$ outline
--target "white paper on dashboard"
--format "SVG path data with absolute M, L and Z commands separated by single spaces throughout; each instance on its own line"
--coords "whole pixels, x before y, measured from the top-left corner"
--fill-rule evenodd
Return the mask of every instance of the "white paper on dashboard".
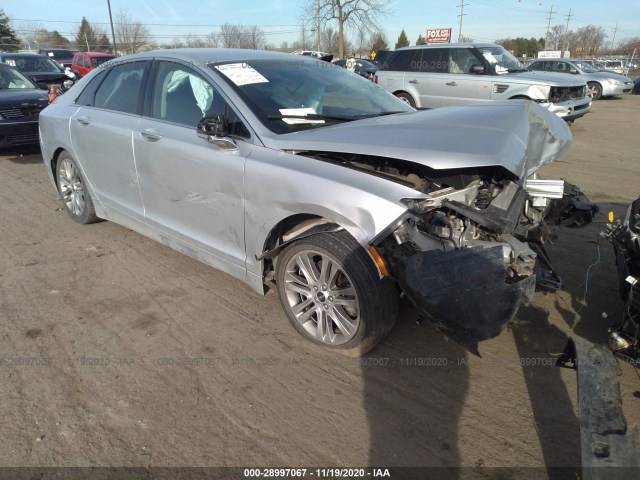
M 280 114 L 284 116 L 288 115 L 299 116 L 312 115 L 316 115 L 316 111 L 311 108 L 292 108 L 288 109 L 280 109 Z M 320 119 L 292 118 L 283 118 L 282 120 L 286 123 L 291 125 L 296 124 L 322 124 L 326 122 Z
M 258 83 L 268 83 L 268 80 L 251 66 L 245 63 L 237 63 L 233 64 L 228 64 L 216 66 L 215 68 L 230 79 L 235 85 L 240 86 Z

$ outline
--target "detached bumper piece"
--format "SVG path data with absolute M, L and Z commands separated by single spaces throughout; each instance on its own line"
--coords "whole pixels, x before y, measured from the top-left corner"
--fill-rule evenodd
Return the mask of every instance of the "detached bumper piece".
M 402 260 L 395 267 L 395 275 L 402 289 L 415 305 L 419 312 L 428 318 L 448 336 L 478 355 L 477 342 L 496 337 L 514 317 L 521 304 L 531 302 L 535 287 L 535 275 L 507 283 L 502 246 L 488 248 L 468 248 L 445 253 L 437 251 L 422 252 Z
M 604 345 L 593 345 L 569 339 L 563 355 L 558 359 L 557 366 L 577 369 L 582 466 L 583 480 L 637 480 L 640 469 L 640 450 L 638 446 L 640 432 L 637 427 L 631 432 L 627 432 L 627 422 L 622 409 L 622 401 L 619 383 L 617 379 L 618 366 L 611 352 Z
M 562 199 L 554 199 L 551 203 L 547 217 L 548 222 L 552 224 L 581 227 L 592 222 L 594 215 L 599 211 L 599 207 L 590 201 L 578 187 L 565 181 L 565 187 Z

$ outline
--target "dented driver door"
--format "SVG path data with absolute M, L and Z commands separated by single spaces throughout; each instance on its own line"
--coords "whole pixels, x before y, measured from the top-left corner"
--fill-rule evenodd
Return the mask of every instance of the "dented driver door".
M 155 87 L 151 105 L 133 135 L 134 148 L 146 220 L 158 240 L 193 257 L 222 269 L 238 274 L 245 264 L 243 185 L 245 160 L 253 145 L 246 139 L 236 135 L 232 138 L 237 148 L 222 148 L 196 135 L 196 126 L 202 117 L 216 113 L 228 116 L 231 112 L 227 104 L 207 79 L 196 70 L 182 64 L 170 62 L 158 62 L 155 69 Z

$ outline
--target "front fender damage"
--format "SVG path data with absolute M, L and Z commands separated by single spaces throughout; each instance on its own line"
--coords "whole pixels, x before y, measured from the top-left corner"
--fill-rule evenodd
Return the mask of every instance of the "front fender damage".
M 535 288 L 535 275 L 507 281 L 502 246 L 488 248 L 474 247 L 453 251 L 444 255 L 438 251 L 424 251 L 403 259 L 395 265 L 394 273 L 401 287 L 420 313 L 428 318 L 445 334 L 478 355 L 478 342 L 497 336 L 514 317 L 521 305 L 529 303 L 532 299 Z

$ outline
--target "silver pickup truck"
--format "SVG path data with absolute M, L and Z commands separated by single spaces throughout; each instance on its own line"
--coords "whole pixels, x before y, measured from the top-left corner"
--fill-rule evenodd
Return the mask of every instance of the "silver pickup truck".
M 583 80 L 552 73 L 529 72 L 520 61 L 500 45 L 476 43 L 459 44 L 434 44 L 402 48 L 388 54 L 374 78 L 376 83 L 418 109 L 434 108 L 479 102 L 512 99 L 529 99 L 538 103 L 565 120 L 571 122 L 589 112 L 592 99 Z

